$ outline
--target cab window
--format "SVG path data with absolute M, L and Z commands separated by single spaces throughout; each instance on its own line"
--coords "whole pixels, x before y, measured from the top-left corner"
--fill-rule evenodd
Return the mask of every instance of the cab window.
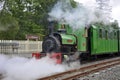
M 61 26 L 61 29 L 65 29 L 65 25 L 63 23 Z

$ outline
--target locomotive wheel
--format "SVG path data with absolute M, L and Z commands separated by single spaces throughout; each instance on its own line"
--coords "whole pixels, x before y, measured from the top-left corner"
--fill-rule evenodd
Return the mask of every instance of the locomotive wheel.
M 60 42 L 56 37 L 52 36 L 45 38 L 45 40 L 44 40 L 42 45 L 43 51 L 43 52 L 47 53 L 56 52 L 60 51 Z

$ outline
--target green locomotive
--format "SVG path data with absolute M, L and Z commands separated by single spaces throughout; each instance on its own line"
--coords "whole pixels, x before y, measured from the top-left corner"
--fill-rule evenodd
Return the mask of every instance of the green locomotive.
M 105 25 L 100 23 L 96 23 L 85 27 L 82 27 L 78 29 L 74 29 L 68 25 L 63 24 L 59 24 L 58 23 L 57 28 L 54 32 L 52 27 L 51 25 L 49 30 L 51 34 L 47 35 L 43 42 L 42 47 L 43 53 L 52 53 L 52 52 L 56 53 L 60 52 L 62 56 L 64 59 L 64 55 L 71 56 L 77 55 L 76 58 L 81 58 L 83 57 L 87 59 L 88 58 L 92 55 L 110 54 L 118 53 L 120 50 L 120 39 L 119 41 L 120 36 L 120 32 L 118 28 L 118 26 L 117 25 L 114 29 L 115 25 Z
M 70 58 L 74 60 L 83 58 L 86 59 L 87 59 L 92 56 L 100 55 L 105 54 L 114 54 L 119 53 L 120 49 L 120 31 L 118 27 L 117 23 L 102 24 L 104 23 L 102 22 L 97 22 L 84 26 L 80 26 L 80 28 L 75 28 L 77 29 L 71 28 L 74 27 L 66 24 L 57 24 L 57 25 L 52 23 L 49 27 L 49 33 L 45 38 L 43 41 L 42 46 L 42 53 L 48 54 L 53 53 L 55 53 L 56 58 L 59 59 L 64 59 L 66 55 L 69 59 Z M 70 12 L 75 9 L 78 5 L 74 0 L 69 0 L 71 1 L 66 2 L 66 0 L 61 0 L 61 4 L 64 5 L 70 4 L 66 7 L 70 7 L 70 9 L 68 11 L 70 10 Z M 67 8 L 63 6 L 61 6 L 63 10 L 67 12 Z M 58 54 L 59 53 L 58 57 L 56 54 Z M 80 5 L 81 7 L 83 6 L 81 5 Z M 54 20 L 57 21 L 57 20 L 58 19 Z M 65 22 L 67 22 L 66 21 L 62 21 Z M 64 20 L 64 18 L 62 19 Z

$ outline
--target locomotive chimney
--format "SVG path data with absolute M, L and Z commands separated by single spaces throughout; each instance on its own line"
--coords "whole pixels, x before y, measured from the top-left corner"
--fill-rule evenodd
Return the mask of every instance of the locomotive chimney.
M 52 21 L 53 22 L 49 22 L 48 30 L 50 35 L 52 35 L 52 34 L 54 31 L 54 22 Z

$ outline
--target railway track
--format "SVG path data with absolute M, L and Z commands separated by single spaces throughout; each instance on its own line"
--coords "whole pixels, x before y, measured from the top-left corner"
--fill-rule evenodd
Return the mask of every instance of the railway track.
M 78 69 L 71 70 L 64 72 L 49 76 L 38 79 L 36 80 L 73 80 L 87 75 L 93 73 L 97 72 L 101 70 L 103 70 L 107 68 L 109 68 L 113 66 L 118 65 L 120 64 L 120 58 L 116 58 L 112 59 L 101 61 L 97 63 L 85 66 L 82 67 Z

